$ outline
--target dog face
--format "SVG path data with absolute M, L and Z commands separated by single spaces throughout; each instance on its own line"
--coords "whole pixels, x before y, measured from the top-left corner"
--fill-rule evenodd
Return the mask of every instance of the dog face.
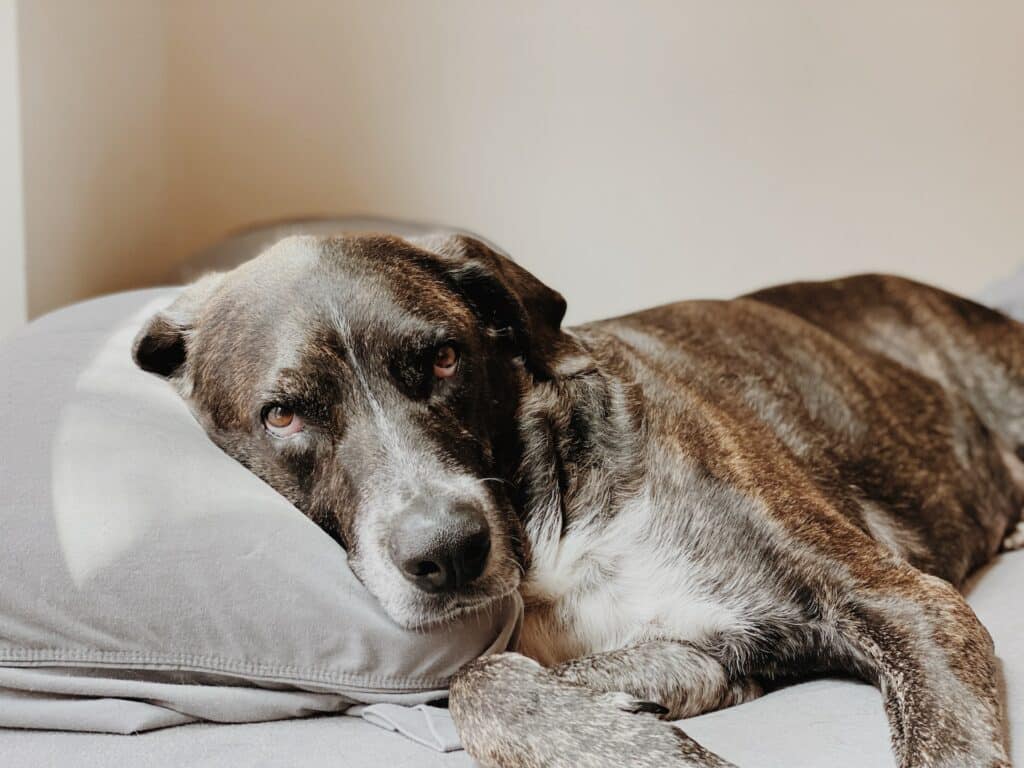
M 334 238 L 290 237 L 232 272 L 204 277 L 146 325 L 135 341 L 134 355 L 139 367 L 172 380 L 214 442 L 277 490 L 347 548 L 351 568 L 397 622 L 408 627 L 438 622 L 483 606 L 517 588 L 524 555 L 512 479 L 520 448 L 514 415 L 524 386 L 549 374 L 548 358 L 557 342 L 565 305 L 561 296 L 482 243 L 463 236 L 412 242 L 382 235 Z

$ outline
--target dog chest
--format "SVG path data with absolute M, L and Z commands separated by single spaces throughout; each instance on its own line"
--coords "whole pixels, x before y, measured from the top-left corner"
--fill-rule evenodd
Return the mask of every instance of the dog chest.
M 527 607 L 519 650 L 549 666 L 575 657 L 612 650 L 656 636 L 696 642 L 715 634 L 734 632 L 742 623 L 735 609 L 705 587 L 686 551 L 665 539 L 659 544 L 639 533 L 649 529 L 648 512 L 639 504 L 605 525 L 594 524 L 570 528 L 562 538 L 535 545 L 532 570 L 522 589 Z

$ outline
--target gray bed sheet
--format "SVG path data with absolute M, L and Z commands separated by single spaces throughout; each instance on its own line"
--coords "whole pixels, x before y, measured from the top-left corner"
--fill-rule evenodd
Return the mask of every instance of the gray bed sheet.
M 234 725 L 200 724 L 182 726 L 130 736 L 76 733 L 28 731 L 0 731 L 0 764 L 8 768 L 120 768 L 222 768 L 226 766 L 278 768 L 467 768 L 476 765 L 464 752 L 438 753 L 396 734 L 390 733 L 357 718 L 342 715 L 307 719 Z

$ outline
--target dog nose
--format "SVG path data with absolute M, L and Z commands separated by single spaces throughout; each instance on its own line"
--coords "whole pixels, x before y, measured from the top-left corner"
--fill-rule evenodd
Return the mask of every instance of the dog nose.
M 485 568 L 491 545 L 489 527 L 481 511 L 473 505 L 464 503 L 446 508 L 417 498 L 407 509 L 391 537 L 390 546 L 391 559 L 405 578 L 427 593 L 437 593 L 456 590 L 468 584 L 480 576 Z

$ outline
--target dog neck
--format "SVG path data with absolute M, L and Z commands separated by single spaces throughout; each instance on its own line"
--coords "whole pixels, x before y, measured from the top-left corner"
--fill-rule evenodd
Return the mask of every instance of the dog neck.
M 525 539 L 525 568 L 528 575 L 533 571 L 550 567 L 562 541 L 576 530 L 613 518 L 625 499 L 637 496 L 643 483 L 642 454 L 643 428 L 639 388 L 615 357 L 612 346 L 598 334 L 568 330 L 562 334 L 552 378 L 542 381 L 532 380 L 526 387 L 517 412 L 522 450 L 516 480 L 521 492 L 521 510 Z

